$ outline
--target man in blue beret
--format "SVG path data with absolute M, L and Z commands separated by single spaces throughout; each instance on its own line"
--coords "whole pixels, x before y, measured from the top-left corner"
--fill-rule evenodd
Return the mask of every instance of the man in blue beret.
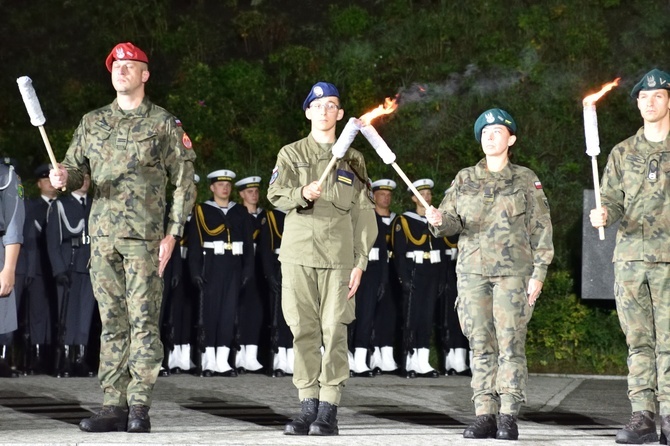
M 347 325 L 354 320 L 355 312 L 354 296 L 359 286 L 362 274 L 368 263 L 368 256 L 377 234 L 376 220 L 367 185 L 367 174 L 363 155 L 351 147 L 320 184 L 316 181 L 323 173 L 332 157 L 332 147 L 336 140 L 336 123 L 344 117 L 337 88 L 330 83 L 318 82 L 311 89 L 303 104 L 305 115 L 311 123 L 311 132 L 307 137 L 283 147 L 279 152 L 268 190 L 268 200 L 278 208 L 287 212 L 279 257 L 282 275 L 282 308 L 285 319 L 293 334 L 295 355 L 293 383 L 297 388 L 302 407 L 300 415 L 286 425 L 284 433 L 290 435 L 338 435 L 337 411 L 345 381 L 350 377 L 347 353 Z
M 632 408 L 632 415 L 629 423 L 617 433 L 616 442 L 638 444 L 658 441 L 655 414 L 658 400 L 661 418 L 661 444 L 667 444 L 670 433 L 670 358 L 670 224 L 668 216 L 670 179 L 668 175 L 668 135 L 670 131 L 670 74 L 654 68 L 642 77 L 631 92 L 643 119 L 643 125 L 635 135 L 616 145 L 610 153 L 601 184 L 602 207 L 592 210 L 590 214 L 591 223 L 596 228 L 608 226 L 621 219 L 613 258 L 615 279 L 614 293 L 619 317 L 628 348 L 628 395 Z

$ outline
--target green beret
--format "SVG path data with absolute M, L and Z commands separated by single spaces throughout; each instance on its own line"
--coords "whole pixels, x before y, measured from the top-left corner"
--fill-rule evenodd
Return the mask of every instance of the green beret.
M 631 92 L 631 98 L 637 98 L 640 91 L 645 90 L 650 90 L 665 89 L 670 90 L 670 74 L 655 68 L 643 76 L 641 80 L 634 86 Z
M 504 110 L 498 108 L 494 108 L 486 111 L 478 117 L 474 125 L 474 130 L 475 138 L 479 144 L 481 141 L 481 135 L 482 131 L 485 126 L 498 124 L 506 126 L 512 135 L 516 134 L 517 130 L 517 126 L 516 123 L 510 114 Z

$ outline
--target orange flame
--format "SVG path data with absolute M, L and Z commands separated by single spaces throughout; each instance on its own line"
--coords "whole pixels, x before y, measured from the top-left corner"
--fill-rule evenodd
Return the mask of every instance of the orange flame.
M 588 96 L 583 99 L 583 106 L 587 106 L 595 104 L 600 98 L 616 86 L 618 86 L 618 81 L 619 83 L 620 78 L 616 78 L 615 80 L 611 82 L 604 85 L 603 86 L 600 91 L 594 94 Z
M 397 98 L 392 99 L 386 98 L 384 104 L 379 106 L 371 111 L 362 115 L 359 119 L 365 125 L 369 125 L 372 121 L 374 119 L 382 115 L 393 113 L 397 108 Z

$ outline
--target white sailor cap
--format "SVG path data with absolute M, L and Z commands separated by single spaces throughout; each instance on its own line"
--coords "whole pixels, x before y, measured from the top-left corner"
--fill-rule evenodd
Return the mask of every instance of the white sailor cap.
M 413 183 L 414 187 L 419 191 L 426 189 L 431 189 L 435 186 L 433 180 L 429 179 L 421 179 L 414 182 Z M 412 190 L 408 187 L 407 191 L 411 191 Z
M 244 190 L 248 188 L 256 187 L 260 187 L 261 177 L 259 176 L 250 176 L 240 180 L 235 183 L 235 187 L 240 191 Z
M 381 179 L 375 181 L 371 183 L 372 190 L 373 192 L 379 190 L 387 190 L 391 191 L 395 189 L 396 187 L 396 182 L 392 180 L 388 179 Z
M 194 178 L 193 180 L 195 184 L 198 184 L 200 181 L 200 176 L 198 174 L 194 174 Z
M 210 173 L 207 176 L 211 183 L 214 183 L 220 181 L 226 181 L 231 182 L 236 176 L 234 172 L 226 169 L 220 169 L 222 170 L 217 170 Z

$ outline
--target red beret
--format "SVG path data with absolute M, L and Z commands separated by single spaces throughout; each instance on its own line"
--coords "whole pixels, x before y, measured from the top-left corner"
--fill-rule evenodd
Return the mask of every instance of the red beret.
M 106 67 L 111 73 L 112 69 L 113 60 L 131 60 L 144 62 L 148 64 L 148 58 L 145 52 L 131 43 L 129 42 L 117 44 L 106 58 Z

